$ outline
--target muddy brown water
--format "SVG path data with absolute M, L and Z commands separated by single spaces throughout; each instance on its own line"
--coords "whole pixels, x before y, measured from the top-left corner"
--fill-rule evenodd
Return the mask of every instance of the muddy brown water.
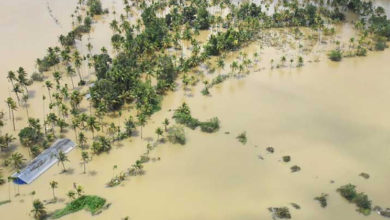
M 61 175 L 61 166 L 54 166 L 29 186 L 20 186 L 20 196 L 13 197 L 18 188 L 11 186 L 11 203 L 0 206 L 0 215 L 10 219 L 31 219 L 30 213 L 32 200 L 36 198 L 49 201 L 53 198 L 49 183 L 53 179 L 60 183 L 56 193 L 61 202 L 46 205 L 48 211 L 53 211 L 62 207 L 68 200 L 66 193 L 73 188 L 73 182 L 82 185 L 86 194 L 98 195 L 107 199 L 112 206 L 93 219 L 120 219 L 128 215 L 132 219 L 148 220 L 157 219 L 177 220 L 186 219 L 214 219 L 233 220 L 272 219 L 267 208 L 273 206 L 289 206 L 294 219 L 312 220 L 347 219 L 383 219 L 374 212 L 368 218 L 357 213 L 354 205 L 348 203 L 335 192 L 338 186 L 350 183 L 357 185 L 357 189 L 368 194 L 374 205 L 390 207 L 390 174 L 388 170 L 390 163 L 390 120 L 388 116 L 390 93 L 388 86 L 390 82 L 390 70 L 387 64 L 390 57 L 390 51 L 371 53 L 367 57 L 346 59 L 337 64 L 324 60 L 318 63 L 308 63 L 300 69 L 265 70 L 254 72 L 241 79 L 230 79 L 210 90 L 211 97 L 200 95 L 201 83 L 190 92 L 179 89 L 164 98 L 161 111 L 155 114 L 144 129 L 144 140 L 135 137 L 115 145 L 110 153 L 97 156 L 87 165 L 87 174 L 83 174 L 79 148 L 69 154 L 70 163 L 65 164 L 71 172 Z M 34 59 L 42 55 L 46 47 L 55 43 L 57 35 L 65 29 L 75 4 L 63 0 L 49 1 L 53 12 L 61 23 L 62 29 L 52 21 L 47 11 L 46 1 L 32 1 L 20 0 L 0 3 L 6 20 L 2 26 L 9 33 L 13 33 L 13 37 L 6 35 L 2 37 L 0 57 L 4 58 L 0 66 L 2 74 L 21 65 L 32 71 Z M 154 131 L 166 117 L 171 117 L 171 109 L 176 109 L 184 100 L 191 108 L 193 116 L 203 120 L 216 116 L 221 120 L 221 130 L 213 134 L 202 133 L 198 130 L 185 129 L 188 143 L 184 146 L 161 143 L 150 156 L 161 157 L 160 161 L 145 164 L 146 175 L 130 178 L 116 188 L 106 188 L 105 184 L 112 176 L 129 167 L 144 152 L 147 141 L 156 138 Z M 30 115 L 42 117 L 40 96 L 47 91 L 38 84 L 33 88 L 37 96 L 31 100 Z M 329 193 L 328 207 L 323 210 L 313 198 L 323 193 Z M 62 219 L 86 219 L 92 217 L 88 212 L 82 211 Z M 243 131 L 247 132 L 248 141 L 246 145 L 240 144 L 235 137 Z M 0 201 L 8 199 L 8 184 L 0 186 Z M 19 109 L 17 127 L 23 127 L 25 114 L 24 109 Z M 14 25 L 18 18 L 21 26 L 37 30 L 43 22 L 42 31 L 29 33 L 28 29 L 21 29 Z M 2 100 L 8 96 L 8 83 L 2 79 Z M 298 165 L 303 169 L 296 173 L 289 172 L 292 165 Z M 281 162 L 281 156 L 290 155 L 293 159 L 288 163 Z M 371 177 L 367 180 L 357 176 L 362 172 L 369 173 Z M 104 31 L 96 30 L 101 34 L 98 42 L 105 43 Z M 275 147 L 275 154 L 270 154 L 264 149 L 269 146 Z M 296 210 L 290 206 L 291 202 L 299 204 L 302 209 Z M 35 17 L 42 22 L 34 21 L 29 17 Z M 25 45 L 9 42 L 27 42 Z M 36 190 L 35 197 L 28 194 Z M 113 170 L 115 164 L 119 169 Z M 7 124 L 5 129 L 12 128 Z M 71 137 L 73 132 L 66 134 Z M 260 154 L 265 160 L 259 159 Z

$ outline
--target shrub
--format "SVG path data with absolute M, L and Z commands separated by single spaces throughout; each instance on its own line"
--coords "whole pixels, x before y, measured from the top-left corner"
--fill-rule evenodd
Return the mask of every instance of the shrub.
M 382 51 L 387 48 L 387 45 L 385 41 L 380 39 L 376 41 L 375 44 L 375 50 L 380 51 Z
M 100 0 L 88 0 L 87 4 L 89 8 L 89 13 L 90 11 L 91 16 L 98 15 L 104 14 L 103 13 L 102 5 Z
M 44 76 L 40 73 L 35 72 L 31 75 L 31 79 L 34 81 L 42 82 L 44 80 Z
M 367 50 L 364 48 L 360 46 L 359 46 L 356 51 L 356 55 L 359 56 L 366 56 L 367 54 Z
M 200 121 L 199 120 L 192 117 L 191 114 L 190 110 L 187 104 L 185 103 L 183 103 L 179 108 L 175 110 L 173 117 L 175 119 L 176 123 L 185 125 L 190 128 L 193 129 L 194 129 L 200 125 Z
M 371 201 L 369 200 L 367 195 L 363 193 L 359 193 L 357 194 L 356 195 L 354 199 L 353 197 L 353 202 L 359 207 L 359 211 L 364 214 L 366 215 L 370 213 L 371 209 Z
M 173 126 L 169 128 L 167 134 L 168 132 L 167 137 L 170 142 L 175 144 L 176 143 L 180 143 L 178 144 L 184 145 L 186 142 L 185 134 L 184 132 L 184 128 L 180 126 Z
M 321 207 L 325 208 L 327 205 L 327 197 L 328 195 L 323 193 L 319 196 L 314 198 L 314 200 L 320 201 L 319 202 L 321 206 Z
M 200 126 L 202 131 L 205 132 L 210 133 L 214 132 L 218 130 L 220 126 L 219 125 L 219 119 L 216 117 L 213 118 L 206 122 L 201 122 Z
M 336 190 L 342 195 L 340 196 L 342 196 L 349 201 L 352 201 L 356 196 L 357 195 L 356 190 L 356 186 L 351 184 L 347 184 L 347 185 L 342 186 Z
M 330 60 L 338 62 L 339 60 L 340 62 L 342 58 L 342 54 L 340 50 L 332 50 L 329 54 L 329 56 L 328 54 Z
M 66 205 L 67 206 L 63 209 L 56 211 L 52 216 L 53 220 L 69 214 L 74 213 L 83 209 L 85 209 L 93 214 L 97 213 L 103 207 L 106 202 L 107 201 L 103 198 L 96 196 L 88 196 L 84 195 Z
M 245 144 L 246 144 L 247 141 L 246 132 L 244 132 L 240 134 L 236 137 L 240 143 Z

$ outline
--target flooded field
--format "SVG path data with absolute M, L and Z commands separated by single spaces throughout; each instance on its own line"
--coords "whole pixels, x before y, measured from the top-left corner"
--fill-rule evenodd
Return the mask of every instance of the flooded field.
M 180 86 L 163 99 L 161 110 L 154 114 L 143 129 L 143 140 L 138 136 L 114 144 L 110 153 L 96 156 L 87 164 L 87 174 L 83 174 L 83 166 L 80 156 L 81 149 L 74 149 L 69 155 L 68 173 L 61 173 L 61 166 L 54 166 L 31 184 L 19 186 L 5 184 L 0 187 L 0 201 L 7 200 L 11 196 L 12 203 L 0 205 L 0 216 L 5 216 L 9 219 L 32 219 L 30 212 L 32 201 L 37 197 L 45 202 L 47 210 L 52 211 L 63 207 L 69 200 L 66 195 L 75 183 L 82 185 L 86 194 L 102 196 L 111 204 L 108 209 L 93 217 L 85 210 L 60 219 L 113 219 L 152 220 L 156 219 L 177 220 L 207 219 L 224 220 L 239 220 L 272 219 L 268 207 L 288 206 L 293 219 L 306 220 L 318 220 L 341 219 L 346 220 L 385 219 L 374 212 L 365 216 L 355 211 L 355 205 L 349 203 L 336 192 L 337 188 L 348 183 L 356 185 L 358 190 L 366 193 L 372 201 L 373 206 L 390 207 L 390 173 L 387 169 L 390 165 L 390 118 L 387 114 L 390 110 L 390 69 L 387 64 L 390 57 L 390 50 L 369 53 L 367 57 L 349 58 L 337 63 L 329 61 L 323 55 L 320 62 L 309 62 L 300 68 L 270 69 L 268 56 L 267 49 L 262 56 L 265 63 L 259 72 L 253 68 L 249 74 L 242 77 L 233 77 L 210 89 L 211 96 L 203 96 L 201 83 L 186 91 Z M 0 23 L 4 33 L 0 40 L 1 100 L 5 100 L 10 94 L 10 87 L 5 77 L 8 70 L 24 66 L 30 74 L 34 69 L 34 59 L 43 56 L 46 47 L 56 44 L 58 35 L 70 29 L 71 18 L 76 2 L 67 0 L 15 0 L 0 3 L 1 18 Z M 184 146 L 160 142 L 150 156 L 157 160 L 145 164 L 145 175 L 127 178 L 121 185 L 108 189 L 105 184 L 114 176 L 130 167 L 145 150 L 146 145 L 156 140 L 155 129 L 160 126 L 165 118 L 171 118 L 173 113 L 184 101 L 189 105 L 194 117 L 205 120 L 215 116 L 222 122 L 219 132 L 209 134 L 185 128 L 187 142 Z M 32 95 L 29 107 L 29 116 L 43 118 L 42 108 L 48 110 L 40 97 L 48 92 L 42 84 L 34 84 L 30 91 Z M 109 44 L 111 32 L 103 18 L 99 23 L 95 24 L 91 39 L 95 46 L 94 51 Z M 58 181 L 57 203 L 48 203 L 52 198 L 52 191 L 48 183 L 53 180 Z M 17 128 L 25 127 L 26 112 L 21 107 L 17 113 Z M 314 198 L 322 193 L 328 193 L 328 207 L 322 208 Z M 249 141 L 243 146 L 235 137 L 245 131 Z M 251 55 L 258 47 L 255 42 L 241 50 Z M 113 8 L 119 1 L 104 0 L 104 7 Z M 294 164 L 302 167 L 300 172 L 292 173 L 290 169 Z M 107 119 L 119 123 L 125 119 L 117 116 Z M 17 132 L 12 132 L 11 122 L 4 126 L 17 138 Z M 64 136 L 74 138 L 73 131 L 69 128 Z M 291 156 L 291 162 L 283 163 L 282 156 Z M 358 175 L 363 172 L 368 173 L 371 178 L 365 179 Z M 7 105 L 2 101 L 0 107 L 7 114 Z M 266 147 L 274 147 L 275 153 L 267 152 Z M 290 203 L 297 203 L 301 209 L 294 209 Z M 28 151 L 20 146 L 20 151 L 28 156 Z M 227 60 L 238 55 L 238 51 L 231 54 Z M 84 35 L 83 45 L 77 45 L 86 51 Z M 82 107 L 89 108 L 86 101 Z M 50 6 L 53 16 L 47 11 Z M 21 194 L 15 197 L 16 191 Z

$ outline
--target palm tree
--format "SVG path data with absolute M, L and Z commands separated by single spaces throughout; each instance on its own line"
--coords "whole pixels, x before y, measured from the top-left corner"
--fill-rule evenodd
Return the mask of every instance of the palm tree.
M 51 103 L 52 101 L 51 92 L 52 86 L 53 88 L 53 83 L 52 85 L 51 81 L 47 81 L 46 80 L 45 85 L 48 90 L 50 101 Z
M 87 139 L 84 133 L 82 132 L 81 131 L 78 135 L 78 142 L 82 150 L 83 149 L 86 147 Z
M 155 132 L 157 135 L 157 141 L 159 141 L 159 137 L 163 134 L 163 130 L 159 127 L 158 127 Z
M 10 118 L 12 118 L 14 132 L 16 130 L 15 125 L 15 121 L 14 112 L 17 108 L 17 106 L 14 100 L 10 97 L 8 97 L 6 101 L 7 105 L 8 105 Z
M 76 191 L 78 195 L 79 198 L 84 192 L 83 187 L 79 185 L 76 187 Z
M 28 96 L 29 92 L 27 86 L 31 85 L 30 84 L 30 83 L 27 77 L 27 74 L 24 69 L 25 68 L 19 67 L 18 71 L 17 69 L 18 77 L 18 81 L 26 90 Z
M 13 164 L 14 168 L 18 170 L 22 168 L 24 162 L 22 162 L 26 160 L 21 153 L 17 152 L 16 152 L 12 154 L 11 153 L 10 160 L 12 164 Z
M 73 76 L 75 72 L 75 70 L 71 67 L 73 66 L 68 65 L 66 69 L 66 72 L 69 77 L 70 77 L 72 85 L 73 90 L 75 87 L 74 88 Z
M 81 64 L 82 64 L 80 55 L 78 51 L 76 50 L 73 54 L 74 64 L 77 70 L 78 76 L 79 74 L 80 83 L 84 82 L 83 81 L 80 70 Z
M 38 220 L 44 219 L 47 214 L 46 210 L 45 209 L 44 205 L 40 200 L 36 199 L 35 201 L 34 199 L 33 205 L 33 209 L 30 211 L 32 212 L 35 219 Z
M 165 132 L 166 130 L 167 132 L 167 125 L 168 127 L 170 123 L 168 119 L 169 118 L 165 118 L 163 122 Z
M 92 134 L 92 138 L 94 139 L 94 134 L 95 130 L 99 131 L 100 129 L 100 127 L 96 119 L 97 118 L 93 116 L 89 116 L 91 117 L 88 117 L 87 124 L 88 128 L 91 130 Z
M 21 90 L 16 88 L 16 84 L 13 82 L 17 81 L 17 79 L 15 73 L 13 71 L 9 71 L 8 74 L 7 79 L 8 77 L 8 79 L 11 83 L 13 88 L 12 90 L 15 94 L 17 98 L 18 101 L 18 103 L 20 99 L 19 98 L 18 92 Z
M 140 136 L 142 140 L 143 137 L 142 130 L 146 123 L 146 118 L 145 114 L 141 113 L 139 113 L 138 115 L 137 113 L 138 124 L 140 127 Z
M 88 152 L 84 151 L 81 153 L 81 155 L 82 159 L 84 168 L 84 175 L 86 172 L 86 164 L 90 158 Z
M 64 162 L 69 161 L 69 160 L 65 153 L 61 150 L 60 150 L 56 156 L 56 157 L 58 160 L 58 164 L 61 163 L 63 167 L 63 172 L 66 172 L 66 168 L 65 167 Z
M 7 133 L 5 135 L 0 137 L 0 145 L 1 151 L 5 151 L 3 150 L 8 149 L 10 143 L 11 143 L 15 140 L 17 139 L 11 135 Z
M 53 182 L 52 180 L 49 184 L 52 190 L 53 196 L 53 200 L 57 199 L 56 198 L 55 193 L 55 188 L 58 188 L 58 182 L 57 182 L 53 180 Z
M 217 66 L 220 68 L 220 72 L 219 72 L 220 74 L 223 69 L 224 69 L 225 63 L 222 57 L 220 58 L 219 58 L 217 62 Z
M 72 200 L 76 199 L 75 198 L 75 194 L 76 194 L 73 190 L 69 190 L 71 191 L 68 191 L 67 196 Z

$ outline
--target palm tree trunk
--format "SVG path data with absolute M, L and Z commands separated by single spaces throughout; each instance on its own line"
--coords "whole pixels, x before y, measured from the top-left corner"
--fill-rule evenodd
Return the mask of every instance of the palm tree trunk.
M 14 132 L 16 130 L 15 125 L 15 119 L 13 109 L 12 111 L 12 116 L 13 126 Z

